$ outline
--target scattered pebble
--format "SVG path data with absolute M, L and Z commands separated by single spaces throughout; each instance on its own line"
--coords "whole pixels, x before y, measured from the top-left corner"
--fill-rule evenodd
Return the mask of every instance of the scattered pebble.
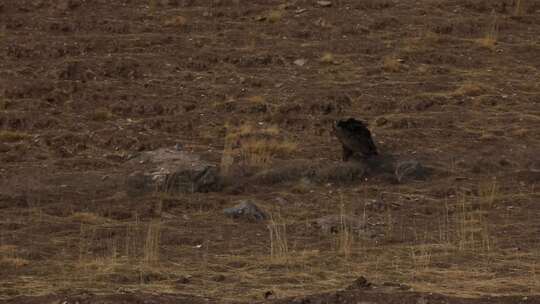
M 294 61 L 294 64 L 298 66 L 304 66 L 306 64 L 307 60 L 305 59 L 298 59 Z
M 321 6 L 322 7 L 328 7 L 332 6 L 332 2 L 330 1 L 317 1 L 317 5 Z

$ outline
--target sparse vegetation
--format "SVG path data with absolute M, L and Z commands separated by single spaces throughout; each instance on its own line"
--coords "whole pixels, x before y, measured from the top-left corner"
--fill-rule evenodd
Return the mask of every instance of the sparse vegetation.
M 355 236 L 351 226 L 345 219 L 345 208 L 342 202 L 339 210 L 341 210 L 340 215 L 340 225 L 339 229 L 338 234 L 337 246 L 339 254 L 344 255 L 345 259 L 349 259 L 354 250 L 355 242 Z
M 452 95 L 457 96 L 477 96 L 481 95 L 485 93 L 487 89 L 482 85 L 475 83 L 471 82 L 467 82 L 465 83 L 464 83 L 455 90 L 452 94 Z
M 245 124 L 237 128 L 228 127 L 228 132 L 225 139 L 225 147 L 222 156 L 221 166 L 224 172 L 228 172 L 230 167 L 232 166 L 236 159 L 240 165 L 244 165 L 264 167 L 270 165 L 275 157 L 287 157 L 297 149 L 297 144 L 288 140 L 282 136 L 280 131 L 276 126 L 262 127 L 257 127 L 251 124 Z
M 6 110 L 8 108 L 9 102 L 6 98 L 1 98 L 0 96 L 0 111 Z
M 27 139 L 31 136 L 29 134 L 17 131 L 1 130 L 0 131 L 0 142 L 15 142 Z
M 148 226 L 146 238 L 144 248 L 144 261 L 149 264 L 154 264 L 159 262 L 160 246 L 161 224 L 160 220 L 153 220 Z
M 486 210 L 474 208 L 469 198 L 464 194 L 459 196 L 456 207 L 457 211 L 455 215 L 456 233 L 456 245 L 458 250 L 463 251 L 475 251 L 489 252 L 494 246 L 488 221 L 486 219 Z
M 331 63 L 334 63 L 335 59 L 334 55 L 333 54 L 329 52 L 325 52 L 322 56 L 320 60 L 323 63 L 327 64 Z
M 174 16 L 176 17 L 172 17 L 165 20 L 164 23 L 165 26 L 184 27 L 188 24 L 188 19 L 182 16 Z
M 523 0 L 516 0 L 515 2 L 515 6 L 514 15 L 517 16 L 521 16 L 523 14 L 524 6 Z
M 320 1 L 177 0 L 109 1 L 0 1 L 0 80 L 0 301 L 46 303 L 176 302 L 198 303 L 304 302 L 333 304 L 337 301 L 417 304 L 427 302 L 539 303 L 540 288 L 540 251 L 538 242 L 540 121 L 538 106 L 540 71 L 538 1 L 480 0 L 425 1 L 400 0 Z M 342 147 L 332 128 L 335 121 L 351 117 L 368 122 L 381 155 L 369 160 L 342 161 Z M 212 179 L 216 185 L 196 192 L 155 194 L 147 184 L 177 170 L 166 162 L 185 159 L 185 179 Z M 222 211 L 245 199 L 272 213 L 272 218 L 228 218 Z M 395 163 L 410 160 L 426 168 L 424 179 L 411 179 Z M 157 150 L 165 151 L 155 164 L 145 158 Z M 164 181 L 171 189 L 189 188 L 168 184 L 185 182 L 180 177 Z M 376 288 L 353 284 L 362 275 Z M 332 224 L 319 224 L 329 216 Z
M 283 18 L 284 12 L 281 10 L 272 10 L 268 13 L 267 17 L 268 21 L 272 23 L 275 23 L 279 21 Z
M 492 11 L 492 17 L 485 36 L 477 40 L 477 41 L 481 47 L 486 48 L 492 50 L 494 50 L 497 43 L 498 34 L 499 28 L 498 22 L 498 18 L 494 11 L 493 13 Z
M 148 5 L 149 9 L 153 12 L 156 10 L 157 10 L 161 3 L 160 4 L 160 0 L 149 0 Z
M 271 218 L 268 227 L 270 239 L 270 255 L 274 262 L 286 263 L 289 257 L 289 253 L 287 237 L 287 228 L 286 224 L 283 220 L 279 215 L 274 214 Z
M 17 255 L 17 247 L 12 245 L 0 245 L 0 267 L 7 269 L 12 267 L 15 268 L 20 268 L 29 265 L 29 261 L 18 256 Z
M 106 121 L 112 118 L 113 116 L 112 112 L 106 108 L 97 108 L 92 114 L 92 120 L 97 121 Z
M 383 58 L 383 70 L 387 72 L 395 73 L 401 71 L 403 67 L 402 61 L 399 59 L 393 56 L 387 56 Z

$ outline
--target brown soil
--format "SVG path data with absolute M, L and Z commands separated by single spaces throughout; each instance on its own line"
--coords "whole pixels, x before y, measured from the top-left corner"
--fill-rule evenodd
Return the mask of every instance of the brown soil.
M 108 302 L 197 302 L 262 301 L 265 292 L 279 302 L 320 303 L 441 303 L 502 303 L 533 302 L 540 291 L 540 189 L 540 3 L 536 0 L 334 0 L 329 8 L 312 1 L 236 0 L 56 0 L 2 0 L 0 8 L 0 298 L 22 303 L 59 299 L 57 295 L 101 294 L 88 298 Z M 380 151 L 397 158 L 417 160 L 433 170 L 426 180 L 397 182 L 392 174 L 370 175 L 356 182 L 338 183 L 329 178 L 254 182 L 212 193 L 126 196 L 124 176 L 138 167 L 127 161 L 136 153 L 179 144 L 221 166 L 227 137 L 235 127 L 270 128 L 276 138 L 248 151 L 250 164 L 260 170 L 290 163 L 339 163 L 342 149 L 330 131 L 333 120 L 352 116 L 368 122 Z M 262 223 L 225 218 L 221 211 L 248 197 L 273 214 L 272 222 Z M 369 228 L 369 233 L 348 228 L 324 230 L 311 224 L 319 218 L 338 214 L 359 219 Z M 397 285 L 396 290 L 335 293 L 363 275 L 377 286 Z

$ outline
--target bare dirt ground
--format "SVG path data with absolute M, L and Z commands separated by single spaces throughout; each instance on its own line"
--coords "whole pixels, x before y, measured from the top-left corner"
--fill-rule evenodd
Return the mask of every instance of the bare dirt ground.
M 0 298 L 13 303 L 56 301 L 72 296 L 82 303 L 235 302 L 271 300 L 280 303 L 534 303 L 540 290 L 540 131 L 540 2 L 536 0 L 334 0 L 329 7 L 313 1 L 236 0 L 93 0 L 2 0 L 0 8 Z M 396 181 L 395 176 L 375 175 L 351 183 L 315 182 L 304 179 L 275 183 L 254 183 L 209 193 L 126 196 L 123 177 L 138 166 L 128 163 L 133 154 L 178 144 L 222 168 L 227 135 L 234 129 L 270 128 L 279 138 L 249 151 L 249 164 L 263 171 L 297 159 L 318 163 L 339 163 L 341 147 L 331 132 L 332 120 L 354 116 L 368 122 L 380 151 L 406 159 L 415 159 L 434 170 L 424 181 Z M 224 216 L 222 210 L 248 197 L 272 214 L 272 221 L 262 222 L 234 220 Z M 332 233 L 313 224 L 314 219 L 330 215 L 348 216 L 367 223 L 360 231 L 347 226 Z M 367 290 L 335 292 L 352 284 L 361 275 L 374 285 Z

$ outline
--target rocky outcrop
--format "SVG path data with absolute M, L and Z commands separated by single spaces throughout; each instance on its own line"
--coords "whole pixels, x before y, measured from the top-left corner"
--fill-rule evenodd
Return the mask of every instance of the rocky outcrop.
M 218 169 L 214 166 L 200 159 L 198 155 L 188 152 L 165 148 L 143 153 L 128 162 L 130 168 L 137 167 L 141 168 L 127 176 L 126 184 L 128 194 L 133 195 L 155 192 L 183 193 L 207 192 L 220 190 L 221 187 Z

